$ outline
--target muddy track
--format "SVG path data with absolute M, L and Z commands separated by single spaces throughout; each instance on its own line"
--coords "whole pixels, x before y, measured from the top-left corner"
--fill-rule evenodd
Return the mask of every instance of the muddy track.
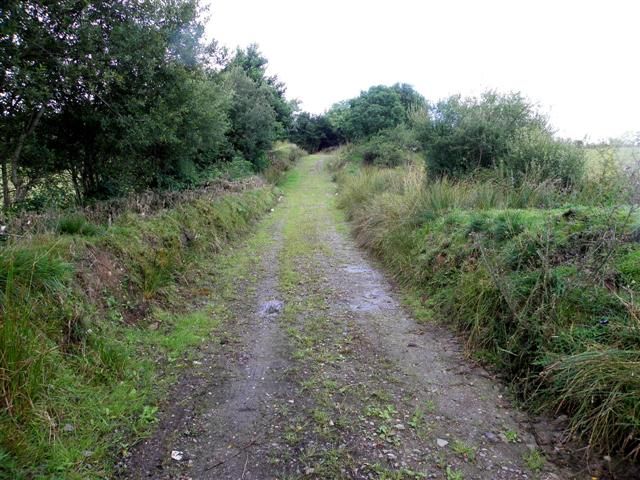
M 288 366 L 285 341 L 276 321 L 283 307 L 277 289 L 277 256 L 281 243 L 281 224 L 271 223 L 265 227 L 270 239 L 261 252 L 261 258 L 254 266 L 249 278 L 225 280 L 235 282 L 231 288 L 236 291 L 228 307 L 232 316 L 226 321 L 229 328 L 222 348 L 217 344 L 210 345 L 200 352 L 190 371 L 184 372 L 180 381 L 172 390 L 166 403 L 161 421 L 153 436 L 138 446 L 127 462 L 125 477 L 133 479 L 218 478 L 240 478 L 247 473 L 248 457 L 268 455 L 263 442 L 270 410 L 281 395 L 281 391 L 288 391 L 291 387 L 285 379 Z M 248 248 L 240 245 L 240 251 Z
M 398 299 L 398 293 L 365 254 L 356 248 L 334 206 L 335 189 L 323 167 L 326 155 L 304 158 L 285 187 L 285 201 L 258 228 L 254 238 L 235 248 L 233 256 L 254 258 L 243 278 L 219 277 L 211 282 L 228 282 L 238 293 L 228 300 L 226 325 L 234 341 L 206 346 L 169 396 L 155 434 L 133 451 L 126 469 L 126 478 L 193 479 L 387 478 L 490 479 L 553 479 L 578 478 L 547 461 L 536 460 L 537 444 L 524 415 L 509 404 L 504 388 L 483 369 L 466 359 L 458 339 L 441 327 L 417 324 Z

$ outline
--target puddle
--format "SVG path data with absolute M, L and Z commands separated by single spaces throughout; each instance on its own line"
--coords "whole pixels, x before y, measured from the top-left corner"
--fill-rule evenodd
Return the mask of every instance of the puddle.
M 365 293 L 359 300 L 361 301 L 348 304 L 353 311 L 362 311 L 369 312 L 392 308 L 392 302 L 389 296 L 382 291 L 376 290 Z
M 372 271 L 371 269 L 365 266 L 357 265 L 349 265 L 342 268 L 349 273 L 368 273 Z

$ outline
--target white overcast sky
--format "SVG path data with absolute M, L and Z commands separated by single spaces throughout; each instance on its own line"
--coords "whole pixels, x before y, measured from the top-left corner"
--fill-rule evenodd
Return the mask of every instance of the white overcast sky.
M 288 98 L 300 98 L 304 110 L 321 113 L 338 101 L 355 96 L 372 85 L 404 82 L 412 85 L 431 101 L 453 94 L 475 95 L 489 88 L 505 91 L 520 91 L 548 114 L 559 135 L 595 140 L 640 130 L 640 0 L 441 0 L 437 1 L 379 0 L 202 0 L 210 6 L 207 34 L 232 48 L 256 42 L 270 63 L 269 72 L 286 82 Z

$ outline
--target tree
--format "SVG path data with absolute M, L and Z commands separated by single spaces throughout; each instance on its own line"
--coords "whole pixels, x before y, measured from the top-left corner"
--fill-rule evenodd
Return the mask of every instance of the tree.
M 242 68 L 234 67 L 225 72 L 225 81 L 232 94 L 229 116 L 231 123 L 228 137 L 235 154 L 239 154 L 245 159 L 253 163 L 257 169 L 265 168 L 266 153 L 277 136 L 278 125 L 276 112 L 271 103 L 271 93 L 266 85 L 258 85 Z
M 424 98 L 410 86 L 406 84 L 396 84 L 390 87 L 381 85 L 372 87 L 362 93 L 356 98 L 334 105 L 327 115 L 331 122 L 344 138 L 350 141 L 363 140 L 383 130 L 395 127 L 407 121 L 409 112 L 414 108 L 425 104 Z
M 230 70 L 236 68 L 240 68 L 260 88 L 264 87 L 264 91 L 268 94 L 268 101 L 276 115 L 276 135 L 278 139 L 283 139 L 290 128 L 292 123 L 292 114 L 295 109 L 295 102 L 288 102 L 285 96 L 286 88 L 284 83 L 279 80 L 277 76 L 271 76 L 267 75 L 268 60 L 262 55 L 257 44 L 251 44 L 245 49 L 238 48 L 235 55 L 226 68 Z
M 21 171 L 21 157 L 47 110 L 59 109 L 64 102 L 73 79 L 77 74 L 77 66 L 65 61 L 70 55 L 69 47 L 78 39 L 73 33 L 76 22 L 83 10 L 83 3 L 70 1 L 44 2 L 9 0 L 0 11 L 0 107 L 2 114 L 0 121 L 0 159 L 3 181 L 3 202 L 5 211 L 10 207 L 13 200 L 23 198 L 29 185 Z M 11 197 L 9 181 L 13 184 L 14 191 Z
M 309 152 L 313 152 L 339 145 L 341 140 L 340 136 L 329 120 L 325 115 L 313 115 L 306 112 L 302 112 L 294 117 L 293 125 L 290 130 L 289 137 L 292 142 L 300 146 Z
M 203 29 L 197 20 L 198 0 L 178 0 L 170 2 L 113 0 L 87 1 L 62 0 L 58 1 L 13 1 L 1 11 L 0 49 L 2 70 L 0 100 L 3 114 L 0 120 L 0 147 L 5 211 L 25 197 L 30 187 L 58 172 L 69 172 L 78 199 L 102 198 L 148 187 L 170 187 L 194 182 L 194 173 L 221 159 L 228 150 L 228 140 L 230 95 L 217 72 L 227 57 L 214 43 L 205 46 L 201 40 Z
M 500 168 L 518 177 L 531 172 L 546 178 L 556 177 L 568 182 L 580 174 L 581 154 L 577 148 L 554 139 L 552 130 L 546 118 L 537 113 L 533 105 L 528 102 L 518 93 L 503 95 L 489 90 L 479 98 L 463 98 L 455 95 L 431 108 L 429 118 L 420 123 L 418 135 L 426 154 L 428 166 L 432 174 L 460 176 L 484 168 Z

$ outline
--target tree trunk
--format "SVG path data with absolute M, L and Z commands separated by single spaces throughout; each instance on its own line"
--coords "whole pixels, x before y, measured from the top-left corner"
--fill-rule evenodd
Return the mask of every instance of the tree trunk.
M 20 200 L 27 193 L 22 189 L 23 185 L 22 180 L 18 177 L 18 164 L 24 144 L 27 138 L 35 129 L 40 121 L 45 109 L 45 105 L 42 105 L 31 119 L 25 131 L 22 132 L 19 137 L 14 151 L 10 158 L 11 172 L 11 179 L 15 189 L 15 200 Z M 5 203 L 5 208 L 9 207 L 11 203 Z
M 9 208 L 10 204 L 9 182 L 7 164 L 7 159 L 3 156 L 1 163 L 2 184 L 3 200 L 3 212 L 6 214 Z

